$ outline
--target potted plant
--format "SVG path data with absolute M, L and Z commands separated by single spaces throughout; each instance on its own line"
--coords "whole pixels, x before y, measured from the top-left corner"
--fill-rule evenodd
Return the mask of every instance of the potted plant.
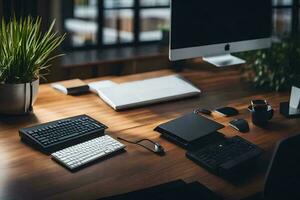
M 57 32 L 53 31 L 55 21 L 53 21 L 47 32 L 42 33 L 41 28 L 41 18 L 34 19 L 30 17 L 28 17 L 18 20 L 14 18 L 7 23 L 3 18 L 0 24 L 0 114 L 11 114 L 15 115 L 28 113 L 32 110 L 32 106 L 36 99 L 38 91 L 40 77 L 44 76 L 50 66 L 50 61 L 62 55 L 53 55 L 53 51 L 63 42 L 65 35 L 59 36 Z
M 237 54 L 241 57 L 246 60 L 248 64 L 246 66 L 245 71 L 249 80 L 254 83 L 255 87 L 271 90 L 280 91 L 285 90 L 289 90 L 292 85 L 300 85 L 300 37 L 291 37 L 289 38 L 285 38 L 278 41 L 273 42 L 272 47 L 269 49 L 248 52 Z

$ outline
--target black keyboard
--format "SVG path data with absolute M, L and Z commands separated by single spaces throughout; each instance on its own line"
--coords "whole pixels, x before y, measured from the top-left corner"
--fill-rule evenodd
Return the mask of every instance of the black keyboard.
M 52 153 L 66 147 L 92 139 L 96 137 L 103 136 L 104 132 L 107 127 L 101 123 L 97 121 L 86 115 L 81 115 L 73 117 L 59 120 L 27 128 L 20 129 L 19 131 L 21 139 L 25 142 L 42 151 L 46 153 Z
M 186 156 L 200 165 L 217 174 L 223 176 L 232 176 L 235 171 L 246 165 L 251 163 L 255 159 L 259 157 L 263 152 L 260 148 L 253 144 L 238 136 L 233 137 L 225 139 L 212 145 L 207 146 L 198 150 L 191 151 L 187 152 Z

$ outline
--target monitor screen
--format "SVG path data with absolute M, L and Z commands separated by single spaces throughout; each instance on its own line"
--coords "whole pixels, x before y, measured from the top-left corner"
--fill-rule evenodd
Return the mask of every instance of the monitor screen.
M 264 38 L 269 38 L 271 35 L 271 0 L 172 0 L 171 3 L 172 12 L 171 29 L 171 49 L 177 49 L 201 46 L 249 40 Z

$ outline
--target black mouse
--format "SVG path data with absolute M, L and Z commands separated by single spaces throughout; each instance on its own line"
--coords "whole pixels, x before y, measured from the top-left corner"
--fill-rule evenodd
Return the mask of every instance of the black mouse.
M 232 107 L 221 107 L 223 108 L 219 108 L 214 111 L 224 116 L 229 117 L 234 116 L 239 114 L 239 111 L 236 109 Z
M 230 126 L 239 131 L 243 133 L 245 133 L 249 132 L 249 125 L 247 121 L 243 119 L 237 119 L 233 120 L 230 122 L 229 123 Z
M 195 115 L 196 114 L 200 114 L 199 113 L 207 115 L 211 115 L 212 112 L 211 111 L 207 109 L 201 109 L 203 108 L 194 110 Z

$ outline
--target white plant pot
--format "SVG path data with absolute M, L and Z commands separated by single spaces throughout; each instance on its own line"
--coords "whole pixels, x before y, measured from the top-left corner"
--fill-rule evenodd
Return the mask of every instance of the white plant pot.
M 15 115 L 19 115 L 26 114 L 32 111 L 31 109 L 37 97 L 39 86 L 39 79 L 37 79 L 30 84 L 31 83 L 16 84 L 0 84 L 0 114 Z

